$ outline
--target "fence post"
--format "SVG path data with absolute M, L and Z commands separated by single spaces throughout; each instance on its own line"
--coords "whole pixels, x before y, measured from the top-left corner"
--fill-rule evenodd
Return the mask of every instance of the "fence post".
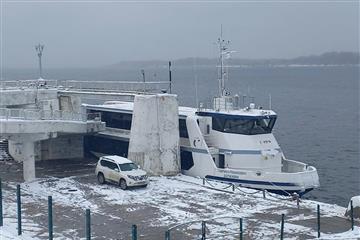
M 282 214 L 281 225 L 281 230 L 280 239 L 283 240 L 284 230 L 284 222 L 285 214 Z
M 351 213 L 351 228 L 353 232 L 354 229 L 354 221 L 353 206 L 353 200 L 350 201 L 351 210 L 350 215 Z
M 235 190 L 235 186 L 236 185 L 232 184 L 232 189 L 233 193 Z
M 200 235 L 202 235 L 201 240 L 206 240 L 206 222 L 204 221 L 202 221 L 201 230 L 202 230 L 202 234 Z
M 240 240 L 243 240 L 243 220 L 244 219 L 240 218 Z
M 91 238 L 91 229 L 90 214 L 90 209 L 86 209 L 86 214 L 85 225 L 86 229 L 85 230 L 86 236 L 86 240 L 90 240 Z
M 132 225 L 132 240 L 137 240 L 137 225 Z
M 318 203 L 317 208 L 317 232 L 318 230 L 317 236 L 319 239 L 320 235 L 320 206 Z
M 18 183 L 17 188 L 17 192 L 16 190 L 17 196 L 17 212 L 18 228 L 18 235 L 21 235 L 22 233 L 22 227 L 21 210 L 21 199 L 20 186 Z
M 205 185 L 205 178 L 203 178 L 203 185 Z
M 266 200 L 265 190 L 262 190 L 264 200 L 265 198 Z
M 165 233 L 165 240 L 170 240 L 170 230 L 167 230 Z
M 0 177 L 0 226 L 3 226 L 3 206 L 2 201 L 3 203 L 2 196 L 2 181 Z
M 298 210 L 300 207 L 300 196 L 298 194 L 296 196 L 297 206 Z
M 48 226 L 49 240 L 52 240 L 53 238 L 53 217 L 52 200 L 52 196 L 48 196 Z

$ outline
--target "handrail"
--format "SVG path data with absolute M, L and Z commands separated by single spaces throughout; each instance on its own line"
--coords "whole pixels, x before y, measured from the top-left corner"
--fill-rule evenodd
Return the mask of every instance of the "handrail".
M 65 80 L 43 79 L 31 79 L 27 80 L 20 80 L 0 81 L 0 90 L 27 89 L 38 89 L 55 88 L 77 90 L 93 90 L 122 91 L 151 92 L 161 91 L 165 90 L 167 91 L 170 85 L 170 81 L 152 81 L 148 82 L 138 81 L 106 81 L 108 80 L 100 81 L 76 80 Z
M 77 121 L 83 121 L 81 122 L 92 121 L 101 122 L 101 113 L 81 113 L 59 110 L 49 110 L 27 109 L 18 109 L 0 108 L 0 119 L 4 119 L 8 120 L 10 119 L 15 120 L 54 120 Z

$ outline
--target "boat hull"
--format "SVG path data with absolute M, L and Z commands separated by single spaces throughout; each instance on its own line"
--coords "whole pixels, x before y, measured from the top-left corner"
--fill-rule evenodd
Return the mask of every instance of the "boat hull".
M 258 190 L 265 190 L 271 193 L 274 193 L 280 195 L 289 196 L 295 194 L 293 193 L 297 193 L 300 197 L 314 189 L 317 186 L 306 188 L 302 186 L 296 185 L 295 183 L 287 182 L 280 182 L 258 181 L 242 179 L 237 179 L 210 175 L 206 175 L 204 179 L 209 180 L 228 184 L 232 184 L 236 186 L 248 188 Z

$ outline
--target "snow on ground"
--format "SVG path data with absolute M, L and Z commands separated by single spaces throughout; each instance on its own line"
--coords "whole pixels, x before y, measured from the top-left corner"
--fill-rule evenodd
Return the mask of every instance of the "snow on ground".
M 207 221 L 207 230 L 213 236 L 219 236 L 213 239 L 234 239 L 229 237 L 221 237 L 218 235 L 238 232 L 240 216 L 244 219 L 244 229 L 253 229 L 249 235 L 253 239 L 272 239 L 279 236 L 280 220 L 279 216 L 283 213 L 288 216 L 285 226 L 285 231 L 289 239 L 296 239 L 297 234 L 304 233 L 309 237 L 316 237 L 316 233 L 313 228 L 300 225 L 295 222 L 314 219 L 317 204 L 321 204 L 322 217 L 343 217 L 345 208 L 339 206 L 307 200 L 301 202 L 301 208 L 311 209 L 309 212 L 294 215 L 291 210 L 296 209 L 296 202 L 292 201 L 279 200 L 279 196 L 268 195 L 264 200 L 261 192 L 257 193 L 253 190 L 241 188 L 241 193 L 233 194 L 231 188 L 225 192 L 212 189 L 202 186 L 202 179 L 180 175 L 175 177 L 152 177 L 150 183 L 147 188 L 132 189 L 124 191 L 113 185 L 100 185 L 92 181 L 83 181 L 81 177 L 53 178 L 45 178 L 21 185 L 24 203 L 46 202 L 48 195 L 52 195 L 54 203 L 63 207 L 77 208 L 82 210 L 89 208 L 94 213 L 116 219 L 121 219 L 119 215 L 107 213 L 107 209 L 123 207 L 128 214 L 137 214 L 145 209 L 157 209 L 152 213 L 148 215 L 148 227 L 170 227 L 187 232 L 200 232 L 202 219 Z M 5 227 L 0 227 L 0 240 L 10 239 L 42 239 L 46 234 L 46 228 L 42 227 L 25 219 L 24 226 L 24 234 L 21 238 L 17 238 L 16 213 L 16 204 L 7 200 L 5 204 Z M 358 226 L 354 231 L 349 231 L 339 234 L 323 234 L 321 239 L 355 239 L 360 238 Z M 11 190 L 5 190 L 4 199 L 10 198 L 15 199 L 14 191 L 17 183 L 7 183 Z M 226 188 L 227 184 L 211 183 L 218 189 Z M 62 235 L 58 235 L 60 239 L 67 239 Z M 71 228 L 68 233 L 73 234 Z M 70 235 L 62 232 L 65 236 Z
M 330 240 L 334 239 L 338 240 L 355 239 L 360 239 L 360 227 L 356 227 L 355 225 L 353 232 L 351 229 L 348 231 L 343 233 L 337 234 L 324 234 L 318 239 Z
M 15 194 L 11 194 L 7 191 L 3 191 L 4 204 L 3 214 L 4 212 L 4 218 L 3 227 L 0 227 L 0 240 L 15 239 L 32 240 L 37 238 L 36 236 L 39 231 L 41 231 L 41 227 L 37 224 L 27 220 L 28 219 L 23 219 L 22 224 L 22 235 L 18 237 L 17 224 L 17 208 L 15 202 L 5 201 L 10 198 L 15 199 Z

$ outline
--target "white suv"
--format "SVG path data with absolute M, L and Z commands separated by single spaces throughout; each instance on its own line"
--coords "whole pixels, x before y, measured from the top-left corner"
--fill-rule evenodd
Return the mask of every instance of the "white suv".
M 149 182 L 148 177 L 146 172 L 142 170 L 134 163 L 130 160 L 119 156 L 114 155 L 112 156 L 104 156 L 100 158 L 96 166 L 95 172 L 97 176 L 98 182 L 101 184 L 108 182 L 112 182 L 120 185 L 121 189 L 125 190 L 127 187 L 138 186 L 144 186 L 146 187 Z

